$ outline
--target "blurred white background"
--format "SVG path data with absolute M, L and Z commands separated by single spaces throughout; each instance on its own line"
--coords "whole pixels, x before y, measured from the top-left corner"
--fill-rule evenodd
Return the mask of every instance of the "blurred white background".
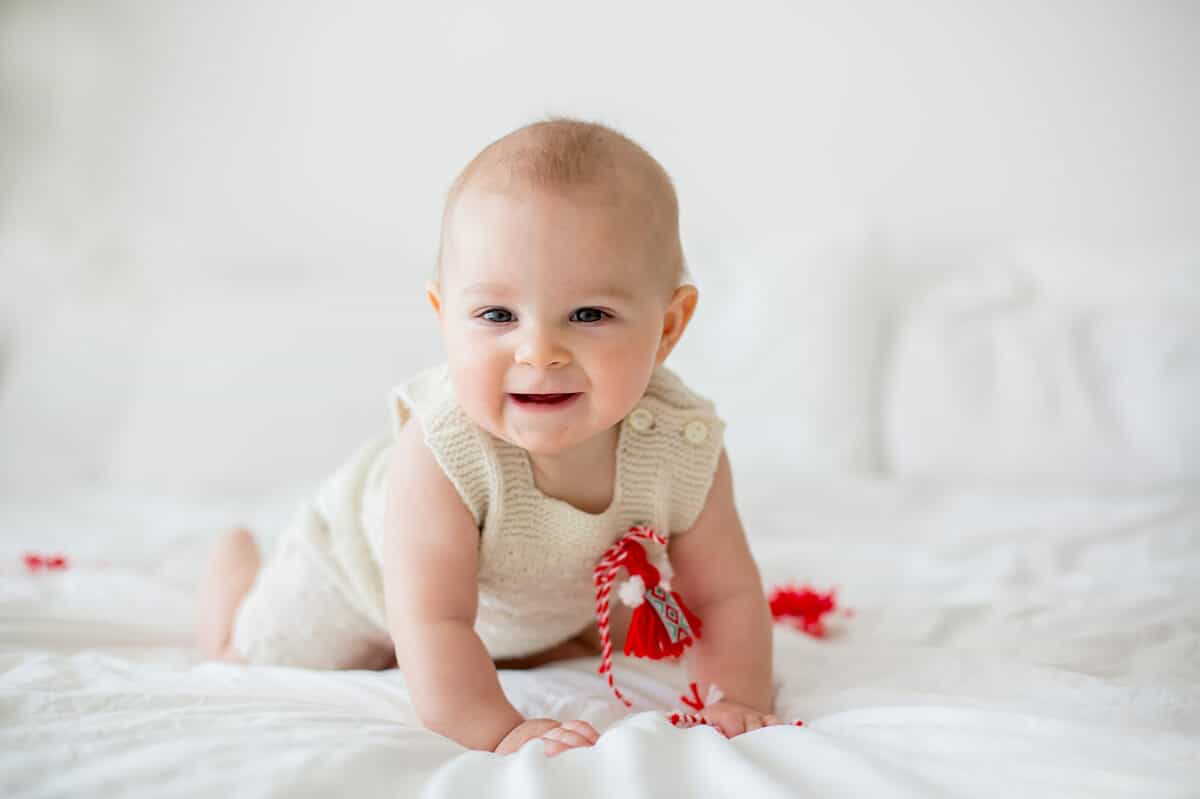
M 728 421 L 731 458 L 796 474 L 1101 487 L 1200 484 L 1200 426 L 1188 415 L 1200 402 L 1200 157 L 1200 6 L 1189 2 L 879 2 L 613 3 L 175 2 L 8 0 L 0 9 L 0 496 L 32 498 L 80 488 L 219 501 L 307 490 L 365 437 L 385 430 L 387 389 L 442 356 L 434 320 L 420 293 L 435 252 L 442 196 L 457 171 L 490 140 L 550 113 L 610 123 L 645 146 L 673 175 L 680 197 L 685 250 L 702 294 L 698 314 L 670 365 L 716 402 Z

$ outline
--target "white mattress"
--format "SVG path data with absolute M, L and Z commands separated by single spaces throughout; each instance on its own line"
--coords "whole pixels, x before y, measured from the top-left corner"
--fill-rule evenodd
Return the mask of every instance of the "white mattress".
M 806 726 L 769 728 L 727 740 L 712 728 L 673 729 L 660 711 L 677 708 L 688 678 L 676 667 L 617 658 L 617 680 L 636 705 L 629 713 L 612 698 L 589 658 L 500 677 L 512 701 L 526 715 L 586 718 L 602 732 L 598 745 L 547 759 L 536 741 L 509 758 L 467 750 L 419 727 L 399 672 L 323 672 L 202 662 L 188 649 L 201 556 L 218 531 L 246 521 L 267 538 L 281 529 L 295 498 L 285 496 L 250 507 L 216 507 L 109 494 L 4 502 L 0 518 L 0 796 L 80 796 L 560 796 L 584 797 L 749 796 L 1195 797 L 1200 789 L 1200 497 L 1174 492 L 1125 496 L 1037 496 L 957 491 L 893 482 L 801 483 L 765 473 L 738 475 L 739 502 L 766 584 L 809 580 L 819 591 L 836 587 L 839 604 L 855 614 L 834 616 L 827 639 L 814 639 L 777 625 L 775 648 L 779 714 Z M 65 571 L 29 575 L 20 559 L 25 551 L 67 554 L 72 563 Z

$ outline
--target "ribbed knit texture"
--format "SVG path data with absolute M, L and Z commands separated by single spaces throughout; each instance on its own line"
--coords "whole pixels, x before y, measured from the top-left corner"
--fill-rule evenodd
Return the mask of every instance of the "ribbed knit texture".
M 541 651 L 579 633 L 594 620 L 595 594 L 591 573 L 605 551 L 634 524 L 645 524 L 668 536 L 690 529 L 704 506 L 722 446 L 724 427 L 711 402 L 689 390 L 667 367 L 657 367 L 638 407 L 651 414 L 625 417 L 620 426 L 613 500 L 606 510 L 595 515 L 544 494 L 535 485 L 527 452 L 477 427 L 456 403 L 446 363 L 425 370 L 392 391 L 392 436 L 414 418 L 422 425 L 425 442 L 480 528 L 479 606 L 475 628 L 493 658 L 519 657 Z M 384 618 L 378 562 L 382 532 L 382 494 L 385 489 L 385 450 L 372 449 L 363 491 L 362 524 L 370 545 L 340 548 L 343 559 L 371 556 L 376 563 L 343 563 L 343 573 L 354 578 L 357 597 L 375 607 L 364 608 L 374 619 Z M 652 557 L 661 547 L 653 544 L 646 548 Z

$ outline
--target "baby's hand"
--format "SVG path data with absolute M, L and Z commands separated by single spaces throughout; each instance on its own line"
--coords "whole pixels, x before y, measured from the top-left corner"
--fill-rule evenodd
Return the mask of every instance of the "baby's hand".
M 506 755 L 516 752 L 528 741 L 539 738 L 544 741 L 545 754 L 551 757 L 571 748 L 594 745 L 598 737 L 596 730 L 587 722 L 580 720 L 562 722 L 552 719 L 527 719 L 509 732 L 493 750 L 498 754 Z
M 704 707 L 699 713 L 718 728 L 728 739 L 746 732 L 751 732 L 765 726 L 783 725 L 782 721 L 772 714 L 764 714 L 751 708 L 730 701 L 722 700 Z

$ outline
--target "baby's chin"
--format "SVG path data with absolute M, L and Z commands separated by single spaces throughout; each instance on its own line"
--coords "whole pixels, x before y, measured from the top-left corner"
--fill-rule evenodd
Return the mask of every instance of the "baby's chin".
M 536 456 L 553 457 L 569 453 L 583 446 L 596 444 L 596 438 L 605 432 L 608 427 L 584 420 L 577 420 L 560 427 L 548 427 L 542 430 L 532 426 L 508 423 L 502 428 L 500 437 L 515 446 L 519 447 Z
M 587 440 L 591 436 L 581 436 L 577 431 L 564 431 L 552 433 L 547 433 L 531 431 L 505 430 L 501 437 L 509 443 L 525 450 L 532 455 L 550 457 L 561 455 L 570 452 Z

